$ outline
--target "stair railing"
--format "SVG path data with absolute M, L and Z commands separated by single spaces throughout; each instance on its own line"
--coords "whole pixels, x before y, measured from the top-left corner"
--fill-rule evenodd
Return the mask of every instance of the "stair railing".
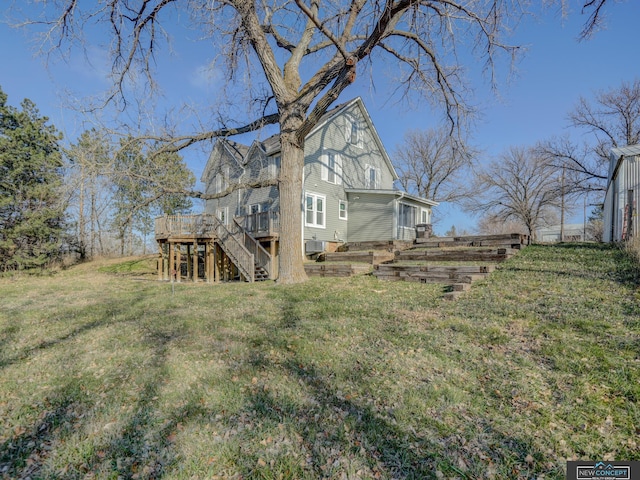
M 208 216 L 207 220 L 214 229 L 216 233 L 218 241 L 221 247 L 230 258 L 247 281 L 254 282 L 255 278 L 255 263 L 254 256 L 234 234 L 215 216 Z M 234 222 L 231 225 L 233 231 Z
M 272 277 L 272 257 L 252 235 L 244 229 L 242 225 L 238 220 L 234 218 L 235 227 L 230 230 L 235 237 L 244 244 L 245 248 L 254 255 L 255 266 L 264 269 L 267 273 L 270 280 Z

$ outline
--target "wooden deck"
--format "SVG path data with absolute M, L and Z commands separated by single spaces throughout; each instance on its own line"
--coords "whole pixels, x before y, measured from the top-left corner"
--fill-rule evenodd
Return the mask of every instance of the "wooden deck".
M 277 262 L 273 261 L 275 246 L 274 228 L 279 225 L 276 216 L 264 211 L 264 215 L 254 214 L 248 217 L 244 217 L 245 225 L 261 230 L 262 237 L 259 241 L 252 233 L 243 227 L 243 217 L 234 218 L 226 225 L 212 214 L 166 216 L 155 219 L 155 237 L 159 248 L 158 278 L 162 280 L 181 281 L 181 280 L 215 282 L 222 280 L 242 279 L 249 282 L 277 278 Z M 265 250 L 260 241 L 269 242 L 269 251 Z

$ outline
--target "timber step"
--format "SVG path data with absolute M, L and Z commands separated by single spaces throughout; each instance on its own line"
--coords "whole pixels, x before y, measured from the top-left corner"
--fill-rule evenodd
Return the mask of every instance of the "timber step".
M 460 247 L 503 247 L 515 249 L 519 249 L 529 243 L 529 239 L 528 235 L 514 233 L 510 234 L 486 235 L 451 237 L 440 237 L 418 238 L 415 241 L 417 246 L 437 248 L 457 246 Z
M 458 248 L 454 249 L 440 248 L 432 248 L 426 249 L 423 248 L 419 249 L 411 249 L 395 253 L 395 261 L 495 261 L 503 261 L 515 255 L 518 251 L 517 249 L 507 248 Z
M 410 281 L 422 283 L 439 283 L 448 285 L 461 284 L 469 284 L 485 278 L 496 268 L 492 265 L 474 266 L 422 266 L 418 265 L 414 266 L 391 264 L 375 265 L 373 275 L 381 280 L 392 281 Z
M 373 250 L 369 251 L 350 251 L 342 252 L 324 253 L 319 256 L 318 261 L 323 262 L 353 262 L 366 263 L 372 265 L 378 264 L 394 260 L 395 256 L 394 252 L 384 251 L 378 251 Z
M 393 252 L 398 250 L 402 250 L 413 247 L 414 243 L 412 241 L 394 240 L 389 241 L 377 241 L 355 242 L 349 242 L 339 246 L 337 250 L 338 253 L 347 252 L 353 252 L 372 251 L 370 250 Z
M 323 263 L 307 263 L 305 266 L 305 270 L 308 276 L 333 277 L 349 277 L 355 275 L 369 273 L 371 269 L 370 265 L 362 263 L 351 264 Z

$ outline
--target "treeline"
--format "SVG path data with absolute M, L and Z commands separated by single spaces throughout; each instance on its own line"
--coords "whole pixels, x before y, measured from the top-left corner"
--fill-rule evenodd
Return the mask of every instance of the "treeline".
M 100 256 L 144 253 L 154 230 L 153 219 L 159 215 L 188 213 L 193 206 L 188 194 L 195 184 L 195 178 L 178 153 L 160 153 L 155 145 L 138 142 L 129 137 L 117 140 L 103 132 L 93 130 L 85 131 L 75 143 L 66 148 L 62 144 L 62 135 L 38 110 L 32 101 L 25 99 L 18 108 L 8 105 L 7 96 L 0 87 L 0 272 L 46 267 L 66 256 L 82 259 Z

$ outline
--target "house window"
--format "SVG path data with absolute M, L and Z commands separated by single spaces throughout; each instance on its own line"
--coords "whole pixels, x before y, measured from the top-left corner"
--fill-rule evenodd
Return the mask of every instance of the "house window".
M 324 156 L 323 160 L 321 176 L 323 180 L 333 184 L 342 184 L 342 160 L 339 154 L 333 152 L 329 152 Z
M 281 165 L 281 156 L 273 156 L 268 158 L 268 172 L 270 177 L 273 178 L 277 177 L 279 174 L 280 169 Z
M 426 224 L 430 223 L 429 220 L 429 210 L 427 209 L 421 208 L 420 221 L 421 224 Z
M 373 189 L 380 189 L 380 179 L 381 173 L 380 169 L 369 165 L 367 165 L 365 171 L 365 178 L 366 188 Z
M 362 130 L 357 120 L 353 118 L 345 117 L 345 139 L 347 143 L 358 147 L 362 148 L 363 144 L 362 135 Z
M 400 203 L 399 206 L 399 213 L 398 226 L 408 228 L 415 228 L 416 221 L 417 207 L 408 204 Z
M 227 225 L 228 221 L 228 207 L 223 207 L 225 208 L 218 209 L 216 214 L 218 219 L 219 219 L 222 224 Z
M 326 197 L 320 195 L 307 193 L 305 203 L 305 226 L 324 228 L 325 226 L 325 205 Z
M 229 167 L 225 166 L 215 177 L 214 182 L 214 193 L 220 193 L 228 188 L 229 171 Z
M 259 204 L 253 204 L 249 206 L 249 214 L 253 214 L 258 213 L 261 211 L 261 205 Z
M 342 200 L 339 200 L 339 218 L 345 220 L 347 220 L 347 202 Z

